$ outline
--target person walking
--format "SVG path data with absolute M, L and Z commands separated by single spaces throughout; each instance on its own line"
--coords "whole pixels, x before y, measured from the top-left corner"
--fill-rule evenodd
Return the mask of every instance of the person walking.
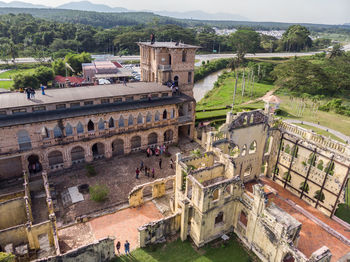
M 147 157 L 150 157 L 151 153 L 151 149 L 148 147 L 146 151 L 147 153 Z
M 173 161 L 171 157 L 170 160 L 170 168 L 173 169 Z
M 40 86 L 42 93 L 42 95 L 45 95 L 45 86 L 41 84 L 40 85 L 42 86 Z
M 142 171 L 144 167 L 144 164 L 142 160 L 141 159 L 140 167 L 140 171 Z
M 128 254 L 130 254 L 130 244 L 127 239 L 124 245 L 125 251 L 126 256 Z
M 136 179 L 139 179 L 139 175 L 140 171 L 138 167 L 136 170 Z
M 149 176 L 148 169 L 147 165 L 146 167 L 145 165 L 145 176 Z
M 116 250 L 117 248 L 118 255 L 120 255 L 120 250 L 121 244 L 119 240 L 116 245 Z
M 31 98 L 35 99 L 35 91 L 32 87 L 30 90 Z
M 160 158 L 159 161 L 159 168 L 162 169 L 162 158 Z
M 155 178 L 155 170 L 156 169 L 152 168 L 152 178 Z
M 30 88 L 26 88 L 25 90 L 27 97 L 27 99 L 31 100 L 30 99 L 31 93 L 30 92 Z

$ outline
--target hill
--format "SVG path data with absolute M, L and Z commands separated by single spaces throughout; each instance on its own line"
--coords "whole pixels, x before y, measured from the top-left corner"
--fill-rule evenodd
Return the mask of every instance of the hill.
M 122 7 L 111 7 L 107 5 L 101 4 L 95 4 L 88 1 L 81 1 L 77 2 L 72 2 L 61 5 L 56 7 L 56 9 L 67 9 L 85 11 L 107 12 L 105 13 L 113 12 L 127 12 L 131 11 L 127 9 Z

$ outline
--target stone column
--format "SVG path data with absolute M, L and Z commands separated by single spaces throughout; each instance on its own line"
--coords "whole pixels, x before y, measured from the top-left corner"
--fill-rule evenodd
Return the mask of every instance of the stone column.
M 72 163 L 71 156 L 70 152 L 68 148 L 64 148 L 63 154 L 64 168 L 68 168 L 72 166 Z
M 188 231 L 188 224 L 189 206 L 189 201 L 187 200 L 183 200 L 180 204 L 182 208 L 181 219 L 181 227 L 180 236 L 182 241 L 184 241 L 187 239 Z
M 85 147 L 85 161 L 88 162 L 92 162 L 93 160 L 92 150 L 90 145 L 88 143 Z
M 106 141 L 105 145 L 104 143 L 105 147 L 105 157 L 107 158 L 111 158 L 112 156 L 112 147 L 111 142 Z

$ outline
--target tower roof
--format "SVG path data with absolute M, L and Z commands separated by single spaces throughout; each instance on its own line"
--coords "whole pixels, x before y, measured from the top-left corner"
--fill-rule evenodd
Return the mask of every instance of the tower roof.
M 172 48 L 176 49 L 177 48 L 181 49 L 185 48 L 192 49 L 197 49 L 202 47 L 198 46 L 181 43 L 173 42 L 154 42 L 152 45 L 151 42 L 138 42 L 138 45 L 141 46 L 147 46 L 157 48 Z

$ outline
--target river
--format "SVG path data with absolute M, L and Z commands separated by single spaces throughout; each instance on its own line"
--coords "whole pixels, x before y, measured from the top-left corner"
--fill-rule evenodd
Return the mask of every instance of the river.
M 223 69 L 209 75 L 203 79 L 199 81 L 197 81 L 194 85 L 194 89 L 193 89 L 195 101 L 198 102 L 205 96 L 205 94 L 213 88 L 214 84 L 217 80 L 219 75 L 220 75 L 227 69 Z

